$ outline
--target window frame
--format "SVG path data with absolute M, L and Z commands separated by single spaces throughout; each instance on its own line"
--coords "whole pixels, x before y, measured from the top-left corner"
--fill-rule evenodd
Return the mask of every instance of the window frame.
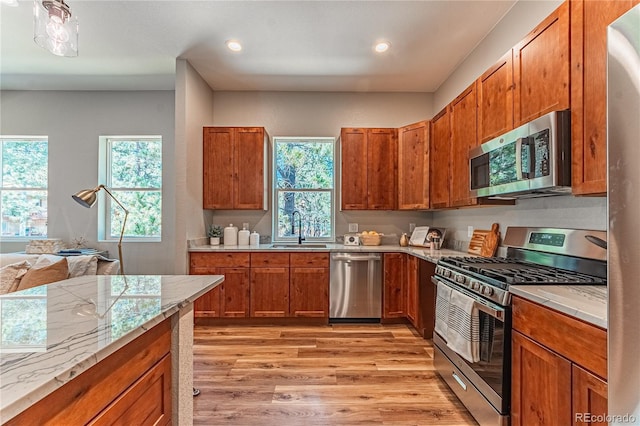
M 6 191 L 15 192 L 21 191 L 32 192 L 46 192 L 47 205 L 46 209 L 48 218 L 49 206 L 49 138 L 47 135 L 0 135 L 0 215 L 1 213 L 1 207 L 2 193 Z M 3 152 L 2 145 L 6 142 L 16 142 L 14 141 L 29 142 L 47 142 L 47 187 L 15 187 L 5 188 L 3 177 Z M 46 235 L 30 236 L 3 236 L 0 231 L 0 241 L 12 242 L 31 241 L 29 240 L 48 238 L 49 231 L 48 226 L 48 220 L 47 218 Z M 0 222 L 3 220 L 0 216 Z
M 111 147 L 113 142 L 122 141 L 158 141 L 161 145 L 161 154 L 164 148 L 162 135 L 108 135 L 99 137 L 99 161 L 98 180 L 120 201 L 118 193 L 124 191 L 145 192 L 156 191 L 160 193 L 161 205 L 161 229 L 160 236 L 156 237 L 148 236 L 136 236 L 124 235 L 121 241 L 136 242 L 161 242 L 164 216 L 163 188 L 164 184 L 164 159 L 161 155 L 161 167 L 162 183 L 159 188 L 153 187 L 141 187 L 129 188 L 115 187 L 111 186 L 112 176 L 112 151 Z M 99 191 L 97 194 L 99 206 L 98 213 L 98 242 L 117 242 L 119 239 L 120 229 L 118 229 L 115 236 L 111 237 L 111 221 L 109 215 L 113 204 L 115 203 L 117 209 L 121 209 L 105 191 Z M 128 209 L 131 214 L 131 211 L 126 204 L 123 206 Z M 131 220 L 131 216 L 129 216 L 127 224 Z
M 331 205 L 331 215 L 330 219 L 331 227 L 331 235 L 326 237 L 313 237 L 305 236 L 305 242 L 320 242 L 331 243 L 335 242 L 336 206 L 337 162 L 337 139 L 334 137 L 303 137 L 275 136 L 272 139 L 272 147 L 271 151 L 272 157 L 272 204 L 273 208 L 272 217 L 272 241 L 283 243 L 297 243 L 297 236 L 287 237 L 282 237 L 278 236 L 278 227 L 279 211 L 278 194 L 281 192 L 326 192 L 330 193 Z M 332 158 L 333 162 L 333 170 L 332 187 L 329 189 L 307 188 L 301 189 L 279 189 L 277 186 L 277 154 L 276 156 L 277 142 L 293 141 L 305 143 L 321 142 L 331 144 L 333 152 Z

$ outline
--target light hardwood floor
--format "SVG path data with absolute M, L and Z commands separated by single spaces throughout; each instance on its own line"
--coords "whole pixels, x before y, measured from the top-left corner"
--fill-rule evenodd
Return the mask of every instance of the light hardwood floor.
M 404 325 L 343 325 L 296 327 L 282 326 L 252 326 L 234 327 L 196 326 L 194 338 L 194 386 L 201 390 L 201 395 L 194 399 L 194 424 L 202 425 L 477 425 L 475 421 L 434 371 L 432 359 L 433 351 L 431 343 L 418 336 L 412 328 Z

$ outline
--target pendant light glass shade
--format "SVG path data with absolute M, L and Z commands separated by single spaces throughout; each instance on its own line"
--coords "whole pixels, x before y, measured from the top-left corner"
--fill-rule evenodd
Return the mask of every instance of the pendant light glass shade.
M 41 47 L 58 56 L 73 57 L 78 56 L 78 21 L 77 16 L 72 15 L 70 7 L 62 0 L 34 0 L 34 41 Z

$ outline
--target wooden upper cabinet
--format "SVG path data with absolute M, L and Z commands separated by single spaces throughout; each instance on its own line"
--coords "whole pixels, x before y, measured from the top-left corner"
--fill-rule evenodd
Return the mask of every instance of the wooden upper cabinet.
M 513 129 L 513 54 L 511 49 L 493 66 L 478 78 L 477 83 L 477 88 L 478 106 L 477 117 L 478 135 L 479 143 L 485 142 Z
M 568 0 L 560 6 L 513 48 L 514 86 L 514 126 L 517 127 L 551 111 L 568 109 L 570 105 L 570 61 L 569 38 L 569 4 Z
M 450 147 L 451 139 L 449 110 L 447 106 L 431 120 L 430 133 L 430 204 L 432 209 L 444 208 L 449 207 Z
M 429 209 L 429 121 L 422 121 L 398 129 L 398 210 L 404 210 Z
M 571 26 L 571 123 L 572 145 L 572 190 L 575 195 L 605 195 L 607 190 L 606 181 L 606 157 L 607 115 L 606 98 L 607 26 L 639 2 L 636 0 L 596 1 L 571 0 L 570 4 Z
M 476 84 L 475 82 L 460 95 L 450 104 L 451 142 L 450 179 L 450 207 L 470 206 L 476 203 L 475 198 L 471 198 L 470 190 L 469 151 L 477 146 L 477 125 Z
M 363 210 L 367 209 L 367 140 L 366 129 L 359 129 L 352 128 L 341 130 L 341 204 L 343 210 Z
M 263 210 L 267 209 L 267 159 L 268 137 L 264 129 L 260 127 L 251 128 L 233 127 L 204 127 L 203 132 L 203 209 L 230 209 Z
M 397 129 L 380 129 L 346 128 L 341 130 L 341 160 L 342 164 L 341 199 L 342 210 L 390 210 L 396 208 L 397 152 Z
M 396 190 L 397 176 L 397 129 L 368 129 L 367 136 L 367 170 L 368 210 L 391 210 L 396 208 L 396 204 L 397 194 Z

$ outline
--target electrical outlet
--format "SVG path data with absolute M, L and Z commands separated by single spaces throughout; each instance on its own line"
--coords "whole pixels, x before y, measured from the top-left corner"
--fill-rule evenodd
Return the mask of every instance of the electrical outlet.
M 416 224 L 414 223 L 410 223 L 409 226 L 409 232 L 412 233 L 414 231 Z
M 358 224 L 356 223 L 350 223 L 349 222 L 348 227 L 349 232 L 358 232 Z
M 470 238 L 473 236 L 474 228 L 473 226 L 468 226 L 467 236 Z

